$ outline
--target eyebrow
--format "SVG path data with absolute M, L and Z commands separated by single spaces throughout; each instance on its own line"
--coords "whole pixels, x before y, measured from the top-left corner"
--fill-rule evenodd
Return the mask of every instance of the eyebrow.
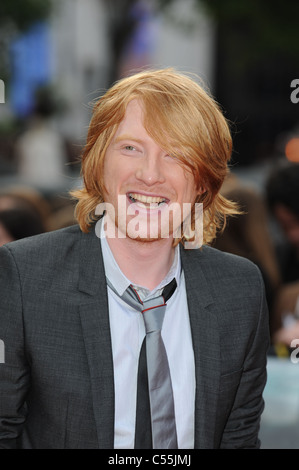
M 123 134 L 121 135 L 117 137 L 116 136 L 115 143 L 117 143 L 124 140 L 130 140 L 138 143 L 142 143 L 142 140 L 139 139 L 134 137 L 129 134 Z

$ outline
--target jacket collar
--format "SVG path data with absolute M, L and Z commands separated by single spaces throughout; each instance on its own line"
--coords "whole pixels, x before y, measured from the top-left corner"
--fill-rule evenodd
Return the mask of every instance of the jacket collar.
M 79 253 L 79 291 L 84 292 L 90 295 L 96 295 L 98 292 L 100 283 L 105 280 L 104 271 L 104 267 L 101 248 L 101 242 L 96 233 L 95 226 L 92 227 L 89 233 L 85 233 L 81 232 L 80 236 Z
M 80 237 L 79 252 L 80 267 L 79 268 L 79 290 L 83 293 L 88 294 L 81 303 L 79 307 L 84 342 L 91 380 L 91 388 L 95 420 L 96 424 L 99 448 L 113 449 L 114 437 L 114 376 L 112 350 L 109 317 L 107 289 L 100 240 L 96 235 L 94 228 L 87 234 L 81 233 Z

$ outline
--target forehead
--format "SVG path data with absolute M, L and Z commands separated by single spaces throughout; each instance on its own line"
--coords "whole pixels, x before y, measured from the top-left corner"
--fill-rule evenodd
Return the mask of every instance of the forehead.
M 136 131 L 140 132 L 140 129 L 143 128 L 144 113 L 143 109 L 142 104 L 140 100 L 134 99 L 128 103 L 124 117 L 120 123 L 117 129 L 115 136 L 116 137 L 129 131 L 133 132 Z

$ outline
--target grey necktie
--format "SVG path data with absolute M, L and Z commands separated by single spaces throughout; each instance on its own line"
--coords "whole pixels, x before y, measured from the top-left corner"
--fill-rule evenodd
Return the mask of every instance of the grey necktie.
M 144 320 L 146 332 L 146 336 L 141 349 L 139 362 L 137 400 L 135 439 L 135 448 L 172 449 L 177 449 L 177 437 L 175 419 L 174 404 L 172 387 L 169 366 L 166 352 L 161 333 L 162 325 L 166 308 L 166 301 L 171 297 L 177 286 L 175 278 L 164 289 L 161 296 L 142 302 L 137 293 L 131 285 L 121 297 L 124 301 L 137 310 L 141 312 Z M 149 420 L 148 429 L 146 425 L 147 415 Z M 115 291 L 115 290 L 108 281 L 108 285 Z

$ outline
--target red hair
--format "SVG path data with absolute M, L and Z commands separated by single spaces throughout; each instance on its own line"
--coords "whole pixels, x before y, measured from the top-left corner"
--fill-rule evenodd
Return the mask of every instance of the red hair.
M 204 224 L 203 243 L 209 243 L 215 238 L 217 230 L 225 226 L 226 216 L 238 213 L 236 204 L 224 198 L 219 191 L 228 172 L 228 165 L 232 150 L 232 140 L 228 124 L 219 106 L 206 90 L 198 82 L 186 75 L 167 68 L 168 69 L 144 71 L 122 79 L 117 82 L 95 103 L 83 154 L 81 171 L 84 184 L 83 188 L 71 193 L 77 200 L 76 215 L 82 231 L 87 232 L 96 219 L 95 208 L 103 199 L 104 182 L 101 177 L 106 150 L 125 114 L 128 103 L 137 98 L 142 102 L 144 109 L 144 125 L 149 135 L 168 153 L 173 155 L 193 173 L 197 187 L 205 187 L 205 192 L 195 201 L 203 203 L 204 215 Z

